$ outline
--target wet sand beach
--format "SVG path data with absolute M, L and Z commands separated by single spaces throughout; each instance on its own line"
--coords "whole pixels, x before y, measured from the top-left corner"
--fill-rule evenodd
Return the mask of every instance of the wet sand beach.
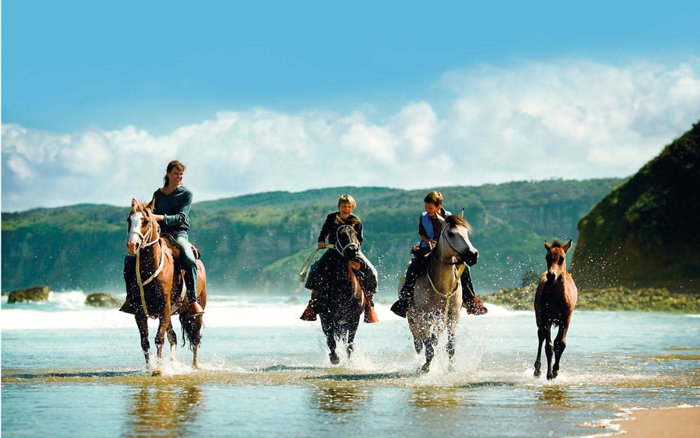
M 613 424 L 620 425 L 621 432 L 625 432 L 623 436 L 627 438 L 664 438 L 668 437 L 679 438 L 695 438 L 700 437 L 700 407 L 687 407 L 689 408 L 658 409 L 631 411 L 631 418 L 613 422 Z

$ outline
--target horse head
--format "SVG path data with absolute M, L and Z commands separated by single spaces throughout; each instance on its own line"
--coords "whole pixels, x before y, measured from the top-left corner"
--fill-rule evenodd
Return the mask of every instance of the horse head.
M 546 259 L 547 263 L 547 280 L 551 283 L 555 282 L 556 280 L 566 272 L 566 253 L 570 248 L 573 240 L 569 240 L 567 244 L 563 245 L 558 239 L 554 239 L 551 245 L 545 240 L 544 246 L 547 251 Z
M 336 236 L 336 243 L 335 248 L 341 256 L 349 260 L 356 260 L 360 247 L 359 239 L 358 239 L 356 231 L 350 225 L 342 225 L 337 229 Z
M 455 215 L 451 215 L 444 219 L 443 228 L 438 241 L 438 247 L 445 251 L 447 256 L 458 257 L 470 266 L 474 266 L 478 260 L 478 250 L 472 244 L 468 236 L 471 228 L 467 221 L 462 217 Z
M 141 248 L 158 239 L 158 227 L 156 222 L 153 218 L 152 212 L 155 204 L 155 197 L 148 204 L 142 203 L 132 199 L 131 210 L 127 218 L 128 228 L 126 244 L 128 253 L 131 255 L 138 253 Z

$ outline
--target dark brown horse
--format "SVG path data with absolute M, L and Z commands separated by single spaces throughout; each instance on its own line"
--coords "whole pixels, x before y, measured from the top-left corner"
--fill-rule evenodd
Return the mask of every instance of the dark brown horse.
M 356 260 L 360 245 L 356 233 L 351 226 L 341 226 L 337 232 L 337 242 L 334 248 L 329 249 L 331 257 L 320 269 L 323 280 L 315 308 L 320 317 L 322 329 L 326 337 L 329 350 L 329 357 L 332 364 L 338 364 L 340 359 L 336 352 L 338 340 L 345 344 L 348 359 L 352 354 L 354 349 L 354 340 L 359 324 L 361 316 L 365 311 L 370 312 L 365 318 L 365 322 L 377 322 L 376 316 L 365 295 L 362 284 L 357 275 L 361 264 Z
M 184 275 L 177 261 L 181 250 L 160 234 L 159 226 L 153 217 L 154 199 L 148 204 L 141 203 L 132 198 L 132 207 L 127 219 L 128 227 L 127 247 L 129 254 L 136 257 L 127 257 L 124 274 L 127 287 L 127 300 L 122 310 L 128 313 L 133 313 L 141 336 L 141 343 L 147 365 L 149 363 L 148 318 L 158 318 L 160 322 L 155 338 L 157 349 L 157 359 L 153 374 L 157 375 L 161 374 L 162 351 L 166 332 L 171 348 L 171 360 L 175 360 L 177 341 L 171 322 L 171 316 L 179 314 L 183 335 L 189 341 L 193 354 L 193 366 L 198 367 L 198 349 L 201 339 L 201 329 L 203 322 L 203 315 L 189 317 L 187 310 L 189 306 L 184 287 Z M 203 309 L 206 305 L 206 276 L 204 266 L 201 261 L 197 260 L 197 280 L 198 300 Z
M 540 278 L 535 297 L 534 305 L 538 330 L 539 342 L 534 374 L 536 378 L 540 376 L 542 343 L 546 340 L 545 350 L 547 359 L 547 380 L 557 378 L 561 356 L 566 347 L 566 336 L 577 299 L 577 288 L 571 275 L 566 272 L 566 253 L 571 247 L 571 240 L 563 246 L 556 238 L 551 245 L 546 240 L 544 245 L 547 251 L 546 259 L 548 269 Z M 551 329 L 553 324 L 559 326 L 559 330 L 553 344 L 551 338 Z M 552 354 L 555 354 L 555 362 L 552 367 Z

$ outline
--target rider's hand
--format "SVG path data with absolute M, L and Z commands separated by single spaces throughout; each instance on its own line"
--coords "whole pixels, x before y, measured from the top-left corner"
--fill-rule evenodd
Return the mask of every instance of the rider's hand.
M 153 215 L 154 219 L 159 222 L 164 220 L 164 215 Z
M 323 242 L 318 242 L 318 249 L 322 249 L 325 248 L 325 243 Z
M 433 248 L 437 245 L 437 241 L 432 239 L 431 239 L 429 243 L 430 247 Z

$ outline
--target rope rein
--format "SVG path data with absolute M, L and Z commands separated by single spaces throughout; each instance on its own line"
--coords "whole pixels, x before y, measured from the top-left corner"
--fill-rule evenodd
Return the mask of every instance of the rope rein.
M 159 265 L 157 269 L 146 281 L 142 281 L 140 270 L 140 253 L 142 249 L 156 244 L 159 240 L 159 237 L 149 242 L 147 241 L 155 234 L 153 233 L 155 220 L 151 220 L 149 229 L 145 235 L 141 235 L 141 233 L 137 231 L 134 232 L 143 238 L 143 243 L 136 252 L 136 263 L 135 267 L 137 282 L 140 292 L 141 303 L 146 317 L 150 317 L 155 318 L 155 316 L 151 316 L 148 312 L 145 297 L 144 287 L 153 281 L 161 272 L 164 266 L 164 257 L 165 253 L 164 248 L 161 247 L 161 255 Z

